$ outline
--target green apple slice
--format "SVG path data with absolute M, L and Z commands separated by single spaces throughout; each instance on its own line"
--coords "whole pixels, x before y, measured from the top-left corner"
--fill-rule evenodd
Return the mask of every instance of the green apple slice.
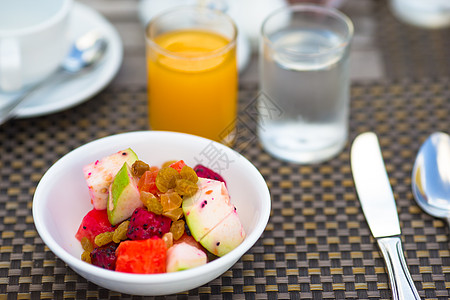
M 131 167 L 125 162 L 118 172 L 109 188 L 109 196 L 107 208 L 108 219 L 113 226 L 125 220 L 130 217 L 136 208 L 144 206 L 140 198 L 140 193 L 137 185 L 137 181 L 132 174 Z

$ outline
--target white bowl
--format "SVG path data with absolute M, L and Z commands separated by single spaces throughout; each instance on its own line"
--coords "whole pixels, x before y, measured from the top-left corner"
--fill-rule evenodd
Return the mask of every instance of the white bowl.
M 172 132 L 150 131 L 139 131 L 110 136 L 91 142 L 72 151 L 55 163 L 44 175 L 37 187 L 33 201 L 33 217 L 39 235 L 52 252 L 61 259 L 76 272 L 90 281 L 105 288 L 119 292 L 137 295 L 160 295 L 176 293 L 196 288 L 218 277 L 234 265 L 257 241 L 266 227 L 271 209 L 271 201 L 268 188 L 262 176 L 251 163 L 237 152 L 221 144 L 196 136 Z M 81 261 L 82 248 L 75 235 L 83 217 L 92 208 L 87 187 L 83 176 L 82 167 L 91 162 L 128 147 L 132 148 L 140 159 L 151 165 L 160 166 L 164 161 L 182 159 L 192 167 L 199 162 L 217 171 L 223 176 L 227 183 L 232 202 L 236 207 L 247 235 L 244 241 L 235 249 L 226 255 L 207 264 L 193 269 L 173 273 L 159 274 L 130 274 L 106 270 Z

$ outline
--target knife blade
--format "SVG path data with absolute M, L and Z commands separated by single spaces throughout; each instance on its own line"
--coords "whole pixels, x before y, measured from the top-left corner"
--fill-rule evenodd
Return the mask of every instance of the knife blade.
M 393 299 L 420 299 L 419 295 L 407 267 L 403 252 L 400 236 L 401 232 L 399 220 L 395 201 L 393 193 L 385 167 L 377 137 L 374 132 L 366 132 L 356 137 L 351 148 L 351 167 L 356 189 L 361 206 L 363 212 L 372 234 L 376 239 L 385 261 L 389 276 L 393 297 Z

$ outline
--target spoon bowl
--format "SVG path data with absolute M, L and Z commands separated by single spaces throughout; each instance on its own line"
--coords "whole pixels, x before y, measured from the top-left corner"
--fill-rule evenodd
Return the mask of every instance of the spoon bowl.
M 31 94 L 50 83 L 61 82 L 83 74 L 87 72 L 99 64 L 105 53 L 107 48 L 107 40 L 95 30 L 86 33 L 75 40 L 70 51 L 62 63 L 59 69 L 43 80 L 25 90 L 20 96 L 9 102 L 5 105 L 0 107 L 0 125 L 14 117 L 17 107 Z
M 445 219 L 450 226 L 450 136 L 442 132 L 436 132 L 431 135 L 424 143 L 419 150 L 413 169 L 412 176 L 412 191 L 418 205 L 427 213 L 435 217 Z
M 77 73 L 81 71 L 87 71 L 99 61 L 103 56 L 105 52 L 107 47 L 107 43 L 105 39 L 99 32 L 94 30 L 87 33 L 83 35 L 75 41 L 69 53 L 63 62 L 61 68 L 65 71 L 72 74 Z

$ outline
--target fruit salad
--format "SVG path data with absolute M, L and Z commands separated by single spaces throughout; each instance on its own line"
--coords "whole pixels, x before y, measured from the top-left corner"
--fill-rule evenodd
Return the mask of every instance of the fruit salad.
M 245 232 L 235 207 L 230 200 L 225 180 L 219 174 L 204 166 L 198 165 L 192 168 L 182 160 L 167 162 L 161 166 L 150 166 L 145 162 L 140 160 L 134 151 L 128 148 L 86 165 L 83 170 L 93 208 L 84 217 L 75 236 L 80 242 L 83 249 L 81 260 L 106 269 L 130 273 L 150 274 L 180 271 L 200 266 L 216 258 L 226 254 L 238 246 L 245 239 Z

